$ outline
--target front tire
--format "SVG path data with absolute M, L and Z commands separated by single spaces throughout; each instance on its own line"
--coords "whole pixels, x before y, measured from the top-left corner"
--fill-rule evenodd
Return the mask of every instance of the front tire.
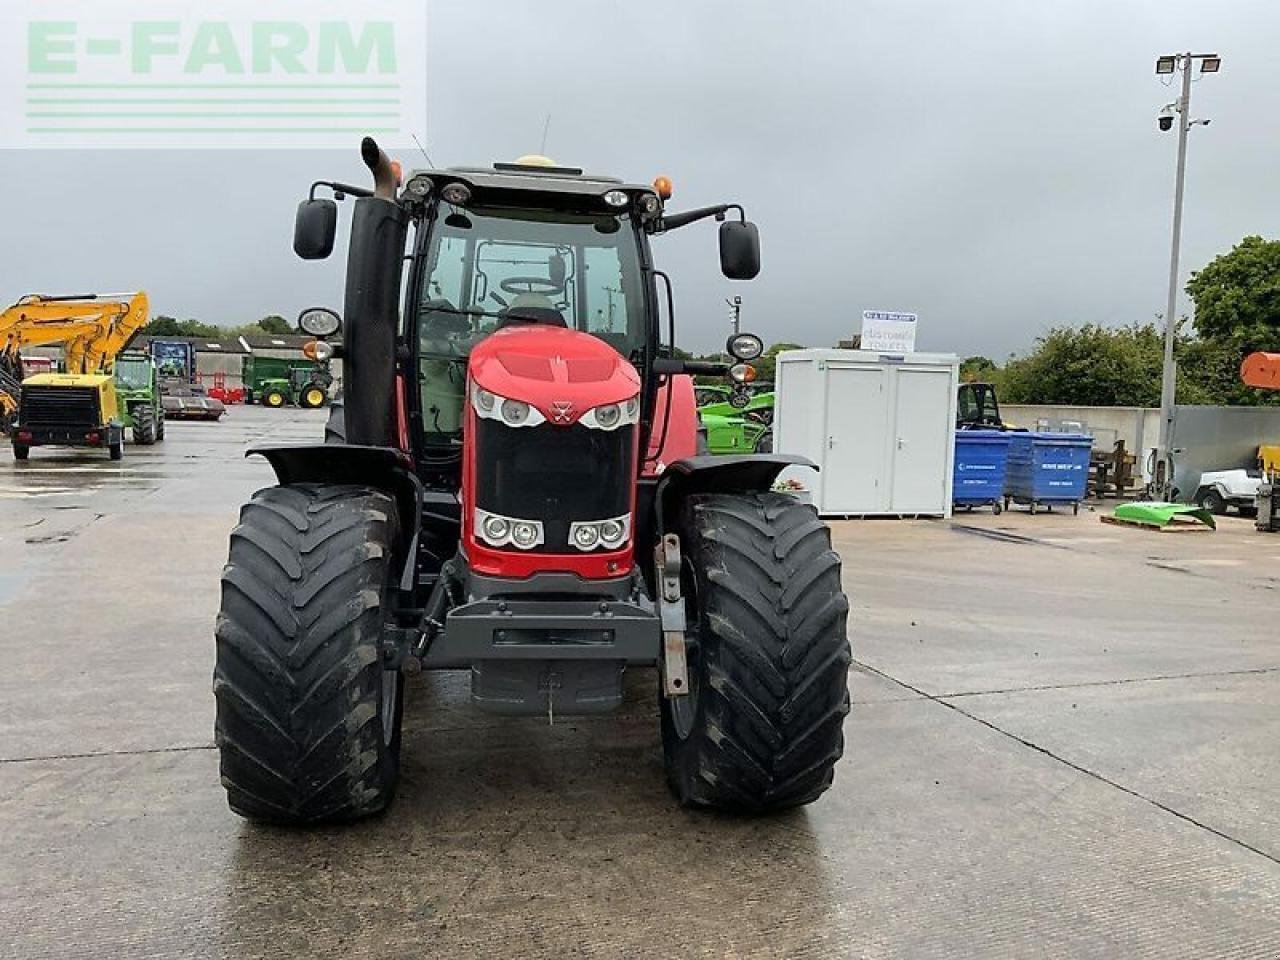
M 231 535 L 230 556 L 222 578 L 222 606 L 217 622 L 214 691 L 217 702 L 215 737 L 221 756 L 221 773 L 231 809 L 245 818 L 288 824 L 357 819 L 382 812 L 393 799 L 398 781 L 404 675 L 384 668 L 382 649 L 386 593 L 398 520 L 394 500 L 380 492 L 357 486 L 294 485 L 260 490 L 242 510 L 240 522 Z
M 834 766 L 843 752 L 843 721 L 849 710 L 848 675 L 851 653 L 846 633 L 848 602 L 841 588 L 839 556 L 831 548 L 829 532 L 813 508 L 783 494 L 757 494 L 692 496 L 686 504 L 681 535 L 686 566 L 685 591 L 690 626 L 687 639 L 690 694 L 662 701 L 662 731 L 667 780 L 682 804 L 748 813 L 786 809 L 814 801 L 832 784 Z
M 1216 489 L 1210 489 L 1203 492 L 1197 499 L 1198 505 L 1202 508 L 1208 510 L 1212 515 L 1219 516 L 1227 514 L 1227 502 Z
M 124 454 L 124 449 L 123 430 L 121 430 L 121 435 L 119 439 L 109 443 L 108 448 L 109 459 L 112 461 L 122 461 Z
M 271 390 L 262 395 L 262 405 L 271 408 L 282 408 L 286 403 L 286 398 L 283 393 L 277 390 Z
M 327 396 L 321 388 L 314 385 L 304 388 L 300 397 L 300 406 L 306 409 L 317 409 L 324 406 Z
M 151 405 L 137 405 L 130 413 L 134 425 L 132 429 L 133 442 L 138 445 L 154 445 L 158 438 L 157 418 Z
M 345 406 L 343 398 L 340 393 L 330 403 L 329 414 L 324 433 L 324 443 L 329 444 L 346 444 Z
M 20 461 L 28 461 L 30 454 L 30 447 L 22 444 L 13 443 L 13 452 L 15 460 Z

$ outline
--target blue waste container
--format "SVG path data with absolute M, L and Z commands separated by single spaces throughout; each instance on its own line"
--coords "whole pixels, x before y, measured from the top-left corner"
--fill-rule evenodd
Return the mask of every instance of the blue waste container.
M 1089 435 L 1057 433 L 1012 433 L 1005 482 L 1005 507 L 1011 502 L 1029 506 L 1033 514 L 1039 506 L 1070 505 L 1077 513 L 1080 501 L 1086 497 L 1092 439 Z
M 1005 486 L 1006 469 L 1011 433 L 994 430 L 957 430 L 955 434 L 955 448 L 952 497 L 954 506 L 968 509 L 989 504 L 997 515 L 1001 512 Z

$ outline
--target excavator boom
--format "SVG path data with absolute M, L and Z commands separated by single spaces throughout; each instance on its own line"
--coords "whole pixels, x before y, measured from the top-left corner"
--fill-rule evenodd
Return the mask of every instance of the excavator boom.
M 65 364 L 67 373 L 87 374 L 108 372 L 114 359 L 148 319 L 149 304 L 145 292 L 111 296 L 95 295 L 68 297 L 27 296 L 0 314 L 0 352 L 12 367 L 23 348 L 59 342 L 64 346 Z

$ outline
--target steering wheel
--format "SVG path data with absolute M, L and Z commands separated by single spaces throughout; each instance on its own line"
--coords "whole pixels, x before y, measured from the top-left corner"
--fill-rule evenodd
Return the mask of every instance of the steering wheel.
M 557 293 L 562 289 L 561 285 L 547 278 L 533 277 L 513 277 L 501 281 L 499 285 L 502 290 L 513 295 L 542 293 L 546 294 Z

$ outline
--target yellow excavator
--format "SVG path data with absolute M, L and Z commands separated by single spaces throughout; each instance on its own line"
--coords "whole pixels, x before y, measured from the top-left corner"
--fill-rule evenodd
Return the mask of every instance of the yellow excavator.
M 123 458 L 125 420 L 121 417 L 112 369 L 116 358 L 147 320 L 149 307 L 145 292 L 117 295 L 27 296 L 0 314 L 0 425 L 8 427 L 16 460 L 27 460 L 32 446 L 51 445 L 106 448 L 114 461 Z M 21 351 L 26 348 L 56 343 L 63 345 L 65 372 L 40 374 L 22 379 Z

